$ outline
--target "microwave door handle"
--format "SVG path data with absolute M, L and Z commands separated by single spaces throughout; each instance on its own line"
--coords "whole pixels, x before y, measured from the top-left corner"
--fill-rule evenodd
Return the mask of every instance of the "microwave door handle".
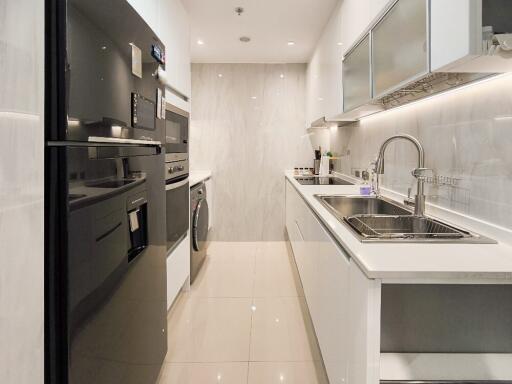
M 189 179 L 188 178 L 181 181 L 174 183 L 166 185 L 166 191 L 168 191 L 176 189 L 185 185 L 189 183 Z

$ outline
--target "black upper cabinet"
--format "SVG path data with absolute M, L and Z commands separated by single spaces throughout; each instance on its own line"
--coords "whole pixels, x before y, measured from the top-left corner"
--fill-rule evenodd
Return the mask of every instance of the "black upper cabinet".
M 67 5 L 66 42 L 66 67 L 64 76 L 66 95 L 67 125 L 63 139 L 69 141 L 91 141 L 91 137 L 101 137 L 131 139 L 162 140 L 165 121 L 160 118 L 159 110 L 162 106 L 161 94 L 165 91 L 155 75 L 159 67 L 164 68 L 164 46 L 151 29 L 125 0 L 70 0 Z

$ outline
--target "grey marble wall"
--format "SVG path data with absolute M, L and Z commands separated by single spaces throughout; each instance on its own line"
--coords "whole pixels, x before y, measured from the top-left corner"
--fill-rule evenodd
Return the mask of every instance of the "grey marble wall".
M 283 171 L 297 166 L 310 166 L 313 156 L 312 144 L 309 136 L 305 135 L 305 84 L 306 66 L 301 64 L 281 65 L 249 64 L 193 64 L 192 69 L 192 104 L 190 146 L 191 168 L 197 170 L 211 169 L 213 173 L 214 202 L 213 207 L 214 220 L 212 237 L 216 240 L 229 241 L 248 241 L 283 240 L 284 216 L 284 192 Z
M 441 181 L 456 185 L 428 185 L 427 192 L 429 202 L 508 228 L 512 228 L 512 116 L 512 75 L 500 78 L 426 100 L 394 110 L 385 112 L 362 120 L 359 124 L 331 131 L 331 145 L 333 150 L 341 154 L 342 158 L 336 165 L 336 169 L 344 173 L 353 173 L 355 169 L 367 168 L 369 161 L 375 158 L 381 143 L 389 136 L 396 133 L 408 133 L 419 138 L 425 147 L 426 155 L 426 166 L 434 169 L 437 175 L 447 177 Z M 409 171 L 416 167 L 417 155 L 412 145 L 405 142 L 390 145 L 386 158 L 386 172 L 383 178 L 383 186 L 405 194 L 415 182 Z
M 16 0 L 1 0 L 0 6 L 0 201 L 0 383 L 34 384 L 43 383 L 43 310 L 44 291 L 43 278 L 44 269 L 43 208 L 44 142 L 43 121 L 44 1 Z

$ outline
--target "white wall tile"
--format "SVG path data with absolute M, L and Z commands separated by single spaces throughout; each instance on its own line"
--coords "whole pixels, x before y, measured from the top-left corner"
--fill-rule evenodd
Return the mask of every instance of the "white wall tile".
M 191 168 L 196 170 L 209 169 L 213 172 L 213 187 L 215 191 L 213 234 L 214 240 L 227 241 L 283 240 L 284 216 L 284 193 L 283 170 L 299 166 L 312 166 L 313 152 L 310 139 L 305 130 L 305 80 L 306 66 L 301 64 L 281 65 L 247 64 L 192 64 L 192 105 L 190 143 L 190 154 Z
M 27 0 L 3 0 L 0 9 L 0 135 L 2 139 L 0 143 L 0 241 L 2 248 L 0 255 L 0 351 L 0 383 L 32 384 L 43 382 L 43 373 L 44 253 L 43 225 L 44 147 L 43 105 L 44 67 L 44 2 L 35 2 Z
M 341 128 L 331 134 L 331 145 L 335 151 L 345 156 L 337 165 L 337 169 L 345 173 L 352 173 L 354 169 L 366 169 L 370 161 L 375 158 L 381 143 L 394 133 L 407 133 L 417 137 L 424 144 L 426 155 L 426 166 L 435 169 L 435 174 L 460 179 L 455 187 L 427 185 L 426 191 L 429 202 L 512 229 L 512 204 L 509 197 L 512 186 L 512 94 L 512 75 L 503 77 L 445 94 L 398 109 L 385 112 L 362 120 L 359 125 Z M 400 142 L 390 146 L 386 155 L 386 172 L 382 179 L 385 187 L 406 194 L 409 187 L 415 188 L 415 181 L 410 172 L 416 166 L 417 152 L 408 142 Z

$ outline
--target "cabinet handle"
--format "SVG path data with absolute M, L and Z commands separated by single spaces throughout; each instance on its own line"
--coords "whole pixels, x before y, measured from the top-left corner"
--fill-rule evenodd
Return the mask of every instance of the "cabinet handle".
M 112 228 L 108 230 L 104 233 L 98 237 L 96 238 L 96 242 L 99 242 L 110 235 L 111 234 L 123 224 L 120 222 L 119 222 Z
M 302 240 L 303 241 L 304 241 L 304 237 L 301 230 L 299 225 L 297 221 L 298 220 L 295 220 L 295 224 L 298 230 L 300 236 Z

